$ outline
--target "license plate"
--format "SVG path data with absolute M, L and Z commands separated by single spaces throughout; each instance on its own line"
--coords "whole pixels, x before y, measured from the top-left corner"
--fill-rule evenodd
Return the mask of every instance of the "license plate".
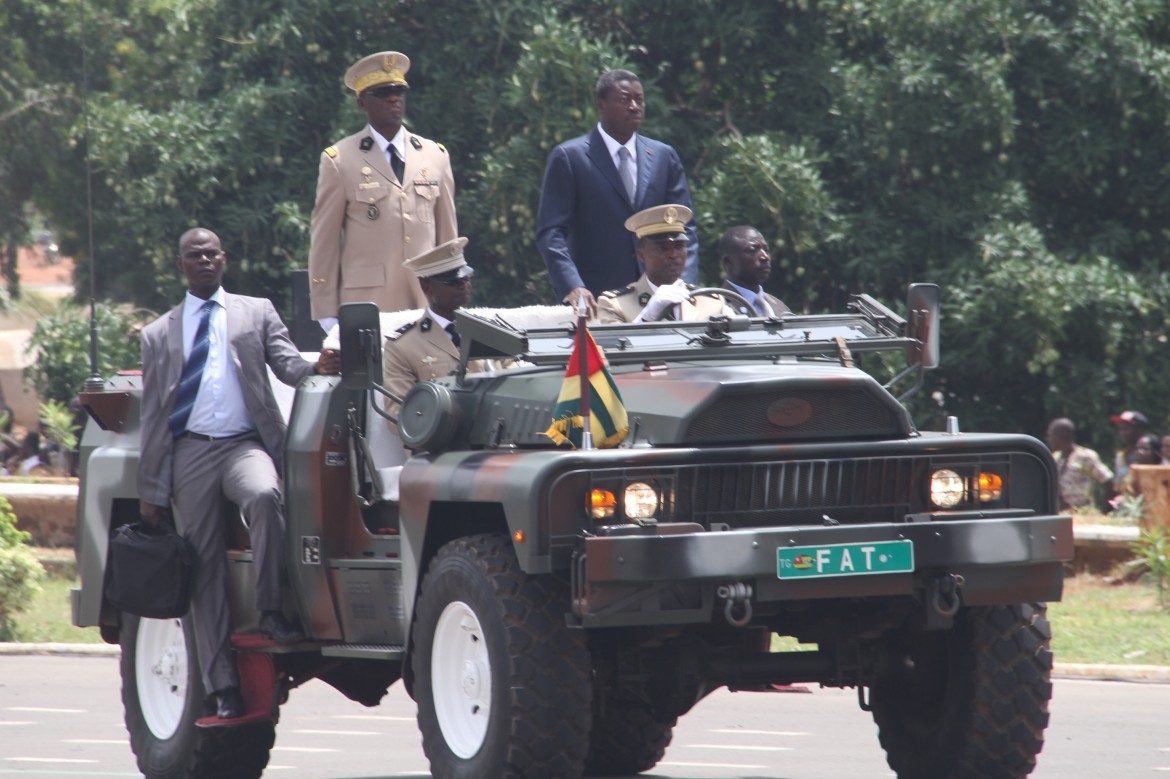
M 777 573 L 779 579 L 789 579 L 914 572 L 913 542 L 909 540 L 899 540 L 857 544 L 845 544 L 799 547 L 781 547 L 777 549 Z

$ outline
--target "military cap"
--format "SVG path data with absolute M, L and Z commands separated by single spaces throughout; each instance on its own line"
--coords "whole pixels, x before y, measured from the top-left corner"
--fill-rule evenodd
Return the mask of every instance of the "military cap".
M 384 51 L 364 57 L 349 68 L 344 77 L 345 86 L 359 95 L 367 89 L 386 84 L 410 87 L 404 77 L 410 67 L 410 59 L 400 52 Z
M 625 222 L 626 229 L 634 233 L 639 239 L 654 236 L 681 233 L 685 233 L 685 227 L 692 217 L 692 210 L 683 205 L 673 204 L 666 204 L 645 209 L 629 217 Z
M 466 237 L 458 237 L 437 246 L 404 262 L 404 267 L 420 278 L 433 279 L 456 279 L 470 277 L 475 272 L 465 261 L 463 250 L 469 241 Z

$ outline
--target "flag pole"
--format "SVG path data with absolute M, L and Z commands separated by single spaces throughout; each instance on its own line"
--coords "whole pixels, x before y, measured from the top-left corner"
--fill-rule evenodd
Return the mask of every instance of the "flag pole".
M 577 303 L 577 310 L 578 318 L 576 338 L 579 361 L 580 395 L 580 410 L 583 423 L 582 440 L 582 450 L 593 450 L 591 426 L 590 385 L 587 324 L 588 310 L 584 295 L 579 295 Z

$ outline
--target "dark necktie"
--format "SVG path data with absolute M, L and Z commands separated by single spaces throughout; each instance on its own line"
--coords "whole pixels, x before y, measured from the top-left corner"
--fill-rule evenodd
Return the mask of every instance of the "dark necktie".
M 209 350 L 209 330 L 210 314 L 216 303 L 209 300 L 200 307 L 201 317 L 198 324 L 190 353 L 184 365 L 174 406 L 169 418 L 169 426 L 174 436 L 179 436 L 186 432 L 186 425 L 197 396 Z
M 449 335 L 455 347 L 458 348 L 461 346 L 461 340 L 460 336 L 456 330 L 454 323 L 449 323 L 445 328 L 445 330 Z
M 403 180 L 405 164 L 397 149 L 393 144 L 389 144 L 387 148 L 391 157 L 391 165 L 394 173 L 401 184 Z

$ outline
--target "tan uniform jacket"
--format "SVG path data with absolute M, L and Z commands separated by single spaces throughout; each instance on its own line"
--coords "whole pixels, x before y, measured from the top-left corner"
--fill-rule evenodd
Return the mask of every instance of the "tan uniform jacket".
M 312 215 L 309 267 L 312 318 L 336 317 L 340 303 L 373 301 L 383 312 L 425 307 L 427 303 L 415 276 L 401 267 L 404 261 L 458 236 L 454 199 L 453 176 L 447 152 L 437 143 L 407 132 L 405 142 L 405 170 L 402 184 L 394 176 L 383 149 L 376 148 L 367 128 L 321 153 L 315 205 Z
M 598 299 L 599 320 L 603 324 L 633 322 L 641 312 L 653 294 L 645 273 L 638 280 L 625 288 L 603 292 Z M 681 302 L 681 321 L 705 321 L 709 316 L 731 314 L 730 309 L 725 309 L 722 300 L 711 297 L 699 297 L 692 303 L 688 301 Z M 695 289 L 695 285 L 687 285 L 691 289 Z
M 440 328 L 428 313 L 384 338 L 383 361 L 383 387 L 399 397 L 404 397 L 413 385 L 419 382 L 440 378 L 454 373 L 459 365 L 459 352 L 446 331 Z M 468 373 L 483 372 L 489 368 L 484 361 L 476 360 L 469 363 Z M 386 397 L 385 408 L 390 415 L 397 417 L 399 404 Z M 397 426 L 390 422 L 391 430 L 397 435 Z

